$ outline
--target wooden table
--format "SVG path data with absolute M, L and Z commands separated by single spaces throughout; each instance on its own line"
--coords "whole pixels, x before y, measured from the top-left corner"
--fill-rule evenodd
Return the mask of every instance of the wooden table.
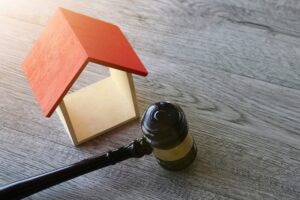
M 34 199 L 226 199 L 300 199 L 300 2 L 296 0 L 274 2 L 257 0 L 233 1 L 210 0 L 204 1 L 148 1 L 112 0 L 108 1 L 50 0 L 2 0 L 0 6 L 0 186 L 5 184 L 57 168 L 126 144 L 141 134 L 139 122 L 131 123 L 76 148 L 71 143 L 56 114 L 50 120 L 43 117 L 22 72 L 21 63 L 43 28 L 57 7 L 63 7 L 114 23 L 119 25 L 124 32 L 149 71 L 147 78 L 134 76 L 140 112 L 144 111 L 148 104 L 163 100 L 170 100 L 181 105 L 187 116 L 190 128 L 198 147 L 198 155 L 195 161 L 188 169 L 178 172 L 170 172 L 160 168 L 153 156 L 128 160 L 117 165 L 93 172 L 45 190 L 30 197 Z M 96 80 L 105 75 L 96 65 L 90 65 L 73 88 L 75 90 Z

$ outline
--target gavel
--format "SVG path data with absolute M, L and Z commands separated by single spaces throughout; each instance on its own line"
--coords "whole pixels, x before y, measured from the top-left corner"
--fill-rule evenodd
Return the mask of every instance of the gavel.
M 168 170 L 180 170 L 189 166 L 194 160 L 197 153 L 197 149 L 195 143 L 191 134 L 188 130 L 188 124 L 184 112 L 178 105 L 167 102 L 158 102 L 149 106 L 143 115 L 141 125 L 143 137 L 135 140 L 126 146 L 121 147 L 115 150 L 109 151 L 103 155 L 92 157 L 59 169 L 29 178 L 9 184 L 0 188 L 0 199 L 19 199 L 24 198 L 42 190 L 79 176 L 107 166 L 112 165 L 130 158 L 138 158 L 153 153 L 160 166 Z

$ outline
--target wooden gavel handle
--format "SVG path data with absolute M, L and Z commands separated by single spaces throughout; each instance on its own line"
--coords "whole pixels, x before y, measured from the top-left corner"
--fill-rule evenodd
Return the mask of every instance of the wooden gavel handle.
M 138 158 L 144 155 L 148 155 L 152 152 L 152 148 L 145 138 L 140 138 L 142 139 L 135 140 L 126 147 L 122 147 L 116 150 L 110 151 L 103 155 L 90 158 L 81 161 L 65 167 L 46 173 L 39 175 L 23 180 L 12 183 L 6 186 L 0 188 L 0 199 L 4 199 L 8 200 L 13 199 L 21 199 L 52 186 L 98 169 L 120 162 L 129 158 Z

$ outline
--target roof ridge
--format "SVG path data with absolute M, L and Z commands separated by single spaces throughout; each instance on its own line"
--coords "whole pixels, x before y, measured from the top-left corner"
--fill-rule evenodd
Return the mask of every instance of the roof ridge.
M 88 59 L 89 57 L 87 51 L 81 41 L 79 36 L 76 33 L 72 27 L 70 21 L 69 21 L 67 16 L 66 16 L 64 11 L 75 13 L 67 9 L 60 7 L 58 9 L 64 17 L 63 18 L 66 22 L 67 26 L 70 28 L 72 33 L 76 36 L 77 40 L 80 44 L 80 45 L 85 52 L 87 56 Z M 84 14 L 83 16 L 85 16 Z

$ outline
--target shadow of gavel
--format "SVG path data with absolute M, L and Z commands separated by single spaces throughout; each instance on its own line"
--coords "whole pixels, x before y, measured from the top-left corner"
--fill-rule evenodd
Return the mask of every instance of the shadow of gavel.
M 59 169 L 29 178 L 9 184 L 0 188 L 0 199 L 21 199 L 40 191 L 55 185 L 79 176 L 104 167 L 109 166 L 130 158 L 138 158 L 153 153 L 160 165 L 167 170 L 180 170 L 185 168 L 193 162 L 197 153 L 197 149 L 192 136 L 188 131 L 188 125 L 183 111 L 179 106 L 168 102 L 159 102 L 149 106 L 143 115 L 141 125 L 142 127 L 143 137 L 132 142 L 128 145 L 112 151 L 109 151 L 103 155 L 92 157 Z

